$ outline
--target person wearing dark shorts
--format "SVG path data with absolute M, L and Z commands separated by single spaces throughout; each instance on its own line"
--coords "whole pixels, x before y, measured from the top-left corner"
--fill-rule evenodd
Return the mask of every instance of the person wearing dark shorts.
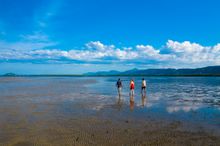
M 142 95 L 146 95 L 146 81 L 143 77 L 142 82 L 141 91 Z
M 117 90 L 118 88 L 118 93 L 119 97 L 121 97 L 122 83 L 123 82 L 119 79 L 121 78 L 119 78 L 116 84 Z

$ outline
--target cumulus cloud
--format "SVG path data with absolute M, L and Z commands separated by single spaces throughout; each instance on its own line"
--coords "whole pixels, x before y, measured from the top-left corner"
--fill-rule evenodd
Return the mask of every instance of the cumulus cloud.
M 141 52 L 149 56 L 157 56 L 160 52 L 160 51 L 155 49 L 151 46 L 147 45 L 146 46 L 142 45 L 137 45 L 136 48 Z
M 142 57 L 143 58 L 153 59 L 156 60 L 161 60 L 159 61 L 163 60 L 166 61 L 164 60 L 174 59 L 175 57 L 174 55 L 170 54 L 162 54 L 161 55 L 160 50 L 156 49 L 149 45 L 143 46 L 145 45 L 137 45 L 136 48 L 137 48 L 139 53 Z
M 171 50 L 172 52 L 176 57 L 176 61 L 189 64 L 194 63 L 212 64 L 219 64 L 220 62 L 220 44 L 218 44 L 214 46 L 203 46 L 199 44 L 195 43 L 190 43 L 189 41 L 181 42 L 183 43 L 179 42 L 170 40 L 168 40 L 167 45 L 166 43 L 167 48 Z
M 134 47 L 123 47 L 119 48 L 112 44 L 108 45 L 104 44 L 99 41 L 92 41 L 85 44 L 85 47 L 74 49 L 67 50 L 53 49 L 48 49 L 56 46 L 56 43 L 50 41 L 47 36 L 39 33 L 35 33 L 31 35 L 22 35 L 23 41 L 14 43 L 11 43 L 0 41 L 0 49 L 5 51 L 0 51 L 0 60 L 5 60 L 9 61 L 14 59 L 19 60 L 26 59 L 51 60 L 67 60 L 71 61 L 92 62 L 94 61 L 100 63 L 100 64 L 108 62 L 110 63 L 115 62 L 130 63 L 134 62 L 135 63 L 149 64 L 150 61 L 157 62 L 161 64 L 171 65 L 177 63 L 175 64 L 192 65 L 212 65 L 220 63 L 220 44 L 213 46 L 203 46 L 196 43 L 192 43 L 188 41 L 180 42 L 168 40 L 165 46 L 170 52 L 165 54 L 159 50 L 150 45 L 137 45 Z
M 87 42 L 86 47 L 89 49 L 94 49 L 103 51 L 107 51 L 115 48 L 115 46 L 113 45 L 108 45 L 110 46 L 102 44 L 100 41 L 92 41 L 88 43 Z

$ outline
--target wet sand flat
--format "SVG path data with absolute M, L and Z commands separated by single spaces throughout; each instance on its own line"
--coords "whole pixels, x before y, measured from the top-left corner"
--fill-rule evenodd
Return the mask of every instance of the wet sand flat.
M 123 89 L 123 93 L 121 98 L 117 97 L 117 93 L 115 87 L 115 77 L 98 78 L 80 77 L 19 77 L 17 78 L 0 78 L 0 145 L 80 145 L 158 145 L 172 145 L 176 146 L 183 145 L 200 145 L 220 145 L 220 126 L 219 93 L 216 89 L 220 89 L 218 84 L 214 83 L 209 83 L 212 79 L 207 83 L 206 79 L 195 80 L 195 83 L 184 83 L 183 78 L 177 79 L 169 83 L 163 81 L 167 78 L 160 79 L 150 78 L 146 81 L 152 84 L 148 88 L 147 97 L 143 99 L 136 89 L 134 103 L 130 103 L 127 89 Z M 182 87 L 181 94 L 178 92 L 179 88 L 173 89 L 177 85 Z M 122 78 L 125 85 L 130 79 L 126 78 Z M 212 91 L 206 91 L 206 88 L 212 88 Z M 170 91 L 165 91 L 170 88 Z M 178 82 L 181 82 L 180 86 Z

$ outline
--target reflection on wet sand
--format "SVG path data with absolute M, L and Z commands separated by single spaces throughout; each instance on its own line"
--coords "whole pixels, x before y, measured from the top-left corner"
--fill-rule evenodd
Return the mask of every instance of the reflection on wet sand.
M 119 112 L 122 108 L 123 102 L 122 96 L 119 96 L 117 101 L 117 105 Z
M 134 109 L 134 101 L 130 100 L 130 110 L 133 111 Z
M 131 95 L 130 98 L 130 110 L 133 111 L 134 107 L 134 96 Z
M 20 78 L 0 79 L 0 145 L 82 145 L 162 145 L 220 145 L 220 139 L 218 134 L 219 130 L 219 110 L 213 110 L 213 106 L 207 110 L 200 110 L 205 104 L 219 106 L 219 92 L 220 86 L 216 85 L 212 87 L 207 84 L 203 86 L 202 91 L 209 89 L 211 91 L 206 94 L 197 93 L 195 98 L 194 92 L 188 92 L 191 88 L 187 82 L 184 87 L 179 88 L 176 84 L 177 81 L 169 83 L 162 81 L 158 78 L 154 78 L 149 86 L 149 91 L 146 97 L 138 93 L 135 97 L 126 95 L 115 98 L 115 77 L 95 78 L 65 78 L 61 77 L 57 78 L 45 77 L 43 78 Z M 214 127 L 211 132 L 204 128 L 206 123 Z M 196 124 L 184 121 L 182 117 L 186 117 L 192 121 L 196 121 Z M 182 84 L 183 79 L 177 79 Z M 129 89 L 125 90 L 124 94 L 129 92 Z M 173 107 L 174 109 L 170 108 L 166 111 L 166 107 Z M 184 128 L 190 124 L 190 129 Z M 183 114 L 183 110 L 189 112 Z M 142 106 L 147 108 L 137 108 Z M 216 129 L 215 122 L 218 124 Z M 113 86 L 107 86 L 112 83 Z M 196 110 L 200 112 L 195 112 L 191 113 Z M 201 88 L 198 84 L 197 88 Z M 118 107 L 116 109 L 111 107 Z
M 142 106 L 143 108 L 145 106 L 147 102 L 147 98 L 146 94 L 142 94 L 141 96 Z

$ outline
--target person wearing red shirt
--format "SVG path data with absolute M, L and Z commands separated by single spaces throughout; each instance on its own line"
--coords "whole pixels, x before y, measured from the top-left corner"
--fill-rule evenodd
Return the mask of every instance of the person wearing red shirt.
M 130 83 L 130 96 L 134 96 L 134 89 L 135 87 L 134 80 L 131 80 Z

